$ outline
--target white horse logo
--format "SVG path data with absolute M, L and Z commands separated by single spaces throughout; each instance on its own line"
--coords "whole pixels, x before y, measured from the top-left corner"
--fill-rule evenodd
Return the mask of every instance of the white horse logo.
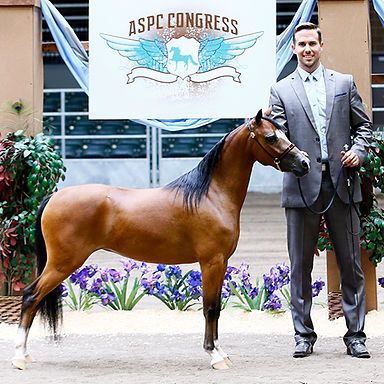
M 167 43 L 168 58 L 167 63 L 167 68 L 170 73 L 178 76 L 183 79 L 199 71 L 199 60 L 198 56 L 200 43 L 196 40 L 191 38 L 181 37 L 182 38 L 172 39 Z

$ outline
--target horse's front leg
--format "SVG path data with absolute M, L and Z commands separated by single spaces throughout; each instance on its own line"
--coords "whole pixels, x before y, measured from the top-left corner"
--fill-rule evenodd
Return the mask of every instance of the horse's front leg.
M 221 290 L 226 269 L 227 263 L 221 255 L 216 261 L 210 260 L 209 263 L 201 263 L 203 291 L 203 304 L 205 320 L 204 350 L 211 356 L 211 366 L 215 369 L 228 369 L 230 361 L 227 354 L 220 348 L 218 341 L 218 320 L 220 315 L 221 301 Z

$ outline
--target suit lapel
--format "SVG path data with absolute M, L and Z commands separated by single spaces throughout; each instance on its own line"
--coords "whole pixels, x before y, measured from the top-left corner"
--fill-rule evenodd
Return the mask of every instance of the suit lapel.
M 292 73 L 291 78 L 291 85 L 299 100 L 302 105 L 305 112 L 312 125 L 313 129 L 317 132 L 316 126 L 311 107 L 309 103 L 303 83 L 303 82 L 300 75 L 297 70 Z
M 335 95 L 336 83 L 335 79 L 334 74 L 326 69 L 324 69 L 324 75 L 326 91 L 326 130 L 328 133 L 328 129 L 334 103 Z

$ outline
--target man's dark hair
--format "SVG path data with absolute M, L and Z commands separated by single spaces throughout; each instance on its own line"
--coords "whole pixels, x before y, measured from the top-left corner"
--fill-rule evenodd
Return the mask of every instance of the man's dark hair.
M 322 34 L 320 28 L 315 24 L 310 22 L 307 22 L 297 25 L 294 31 L 293 38 L 293 44 L 297 43 L 296 42 L 295 36 L 297 32 L 301 31 L 302 30 L 314 30 L 317 32 L 319 41 L 321 44 L 322 40 Z

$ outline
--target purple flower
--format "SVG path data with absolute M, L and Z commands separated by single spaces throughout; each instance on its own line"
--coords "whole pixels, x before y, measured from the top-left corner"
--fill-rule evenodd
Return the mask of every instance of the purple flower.
M 158 264 L 157 267 L 157 271 L 163 272 L 164 270 L 165 272 L 166 266 L 165 264 L 164 264 Z
M 193 287 L 200 286 L 202 285 L 202 277 L 201 272 L 192 270 L 189 275 L 186 281 L 187 281 L 189 285 Z
M 189 275 L 187 279 L 186 278 L 187 290 L 188 294 L 194 298 L 194 299 L 198 299 L 202 294 L 202 281 L 201 272 L 192 270 Z
M 59 286 L 59 292 L 62 298 L 63 297 L 67 297 L 68 295 L 68 291 L 66 285 L 63 283 L 62 282 Z
M 270 269 L 269 275 L 265 274 L 263 276 L 264 284 L 268 292 L 268 295 L 270 295 L 281 288 L 286 285 L 290 283 L 290 279 L 289 272 L 290 274 L 289 266 L 284 265 L 278 265 L 278 264 Z
M 242 263 L 239 268 L 239 272 L 241 280 L 248 280 L 250 278 L 249 269 L 249 265 L 245 263 Z
M 186 298 L 185 294 L 180 293 L 178 290 L 176 290 L 173 292 L 173 296 L 172 294 L 171 299 L 177 302 L 178 301 L 184 301 Z
M 103 284 L 103 280 L 100 278 L 96 278 L 98 279 L 94 279 L 90 288 L 89 291 L 96 294 L 99 294 Z
M 229 285 L 233 285 L 234 288 L 237 288 L 237 284 L 236 282 L 232 280 L 227 280 L 229 281 L 224 281 L 222 288 L 222 292 L 221 296 L 224 300 L 225 299 L 229 298 L 232 294 L 231 286 Z
M 150 295 L 154 295 L 156 294 L 161 295 L 166 291 L 166 287 L 164 285 L 161 280 L 161 276 L 160 272 L 155 272 L 149 277 L 143 277 L 141 280 L 141 285 L 146 292 Z
M 98 272 L 98 266 L 96 264 L 92 264 L 87 266 L 86 265 L 85 270 L 86 272 L 88 277 L 91 278 Z
M 228 266 L 226 270 L 225 277 L 224 275 L 224 280 L 232 280 L 232 273 L 235 274 L 239 274 L 239 272 L 240 272 L 238 268 L 232 266 Z
M 70 282 L 76 285 L 79 285 L 81 289 L 85 289 L 87 288 L 88 276 L 87 268 L 85 266 L 84 268 L 76 270 L 69 278 Z
M 269 275 L 264 274 L 263 276 L 264 284 L 268 292 L 268 295 L 273 294 L 275 291 L 277 287 L 276 287 L 274 278 Z
M 273 294 L 271 294 L 268 298 L 268 299 L 264 304 L 263 308 L 266 310 L 277 310 L 283 307 L 280 299 L 277 295 Z
M 122 276 L 121 276 L 120 272 L 113 268 L 112 268 L 108 270 L 108 272 L 109 276 L 114 283 L 118 282 L 122 280 Z
M 320 279 L 317 279 L 312 285 L 312 297 L 317 297 L 322 289 L 325 285 L 325 282 Z
M 108 268 L 107 268 L 100 270 L 100 276 L 103 282 L 108 282 L 109 280 L 109 276 L 108 272 L 109 272 Z
M 256 298 L 258 296 L 259 292 L 259 288 L 258 287 L 254 287 L 249 291 L 248 295 L 249 293 L 249 296 L 252 300 Z
M 378 278 L 378 282 L 381 287 L 384 288 L 384 277 L 380 277 L 382 278 Z
M 107 305 L 112 302 L 115 301 L 116 297 L 115 297 L 114 293 L 110 292 L 106 292 L 102 294 L 101 293 L 100 297 L 102 305 L 106 306 Z
M 142 274 L 146 274 L 150 272 L 150 267 L 144 262 L 142 262 L 139 268 L 139 270 L 140 270 Z
M 276 265 L 275 268 L 277 269 L 279 277 L 278 278 L 280 286 L 279 288 L 281 288 L 284 286 L 289 284 L 290 280 L 290 267 L 284 264 L 282 265 Z
M 180 267 L 176 265 L 171 265 L 165 270 L 165 274 L 167 278 L 171 278 L 174 276 L 176 279 L 181 277 L 182 276 L 182 272 Z
M 123 265 L 124 270 L 126 271 L 126 275 L 129 276 L 131 271 L 140 267 L 138 265 L 135 260 L 129 259 L 125 260 L 121 260 L 121 261 Z

